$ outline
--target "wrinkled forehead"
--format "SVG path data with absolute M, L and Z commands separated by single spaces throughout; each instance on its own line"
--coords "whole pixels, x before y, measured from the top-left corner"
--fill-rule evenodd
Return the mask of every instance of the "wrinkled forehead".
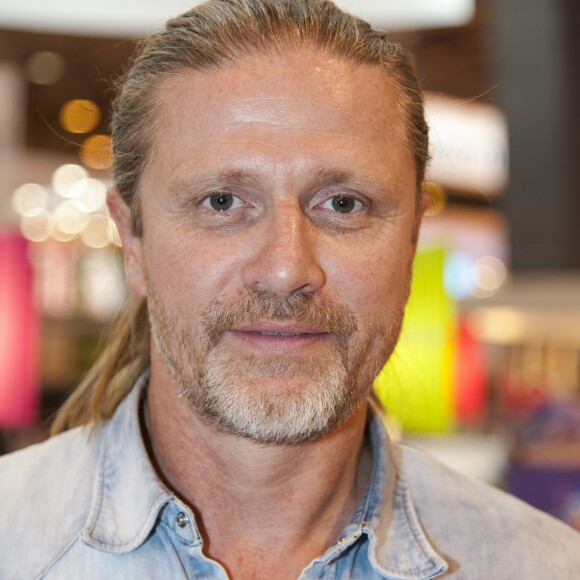
M 385 70 L 375 65 L 361 64 L 314 49 L 302 49 L 253 55 L 214 70 L 196 71 L 185 69 L 165 79 L 157 88 L 156 117 L 160 135 L 170 127 L 179 127 L 185 113 L 183 105 L 186 101 L 188 111 L 196 111 L 195 117 L 188 119 L 188 128 L 203 131 L 232 129 L 241 122 L 283 127 L 289 131 L 305 128 L 305 122 L 312 131 L 335 131 L 339 133 L 367 134 L 371 140 L 386 132 L 404 137 L 405 127 L 398 89 Z

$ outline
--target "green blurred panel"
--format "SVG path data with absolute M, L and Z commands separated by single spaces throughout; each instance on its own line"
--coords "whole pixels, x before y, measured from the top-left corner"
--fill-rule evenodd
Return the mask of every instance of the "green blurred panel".
M 452 370 L 455 346 L 456 324 L 454 303 L 445 292 L 443 284 L 443 268 L 447 252 L 441 248 L 419 251 L 415 261 L 412 290 L 399 343 L 392 357 L 375 381 L 377 394 L 392 416 L 400 422 L 405 432 L 449 432 L 455 424 L 453 397 Z

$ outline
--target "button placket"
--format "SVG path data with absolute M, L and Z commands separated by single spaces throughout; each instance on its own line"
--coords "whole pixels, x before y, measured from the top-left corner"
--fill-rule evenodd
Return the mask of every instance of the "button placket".
M 188 524 L 189 523 L 189 519 L 185 513 L 183 512 L 179 512 L 176 517 L 177 525 L 181 528 L 185 528 Z
M 193 545 L 197 543 L 201 540 L 198 534 L 194 519 L 185 506 L 177 502 L 172 502 L 165 513 L 163 519 L 166 525 L 169 526 L 181 541 L 188 545 Z

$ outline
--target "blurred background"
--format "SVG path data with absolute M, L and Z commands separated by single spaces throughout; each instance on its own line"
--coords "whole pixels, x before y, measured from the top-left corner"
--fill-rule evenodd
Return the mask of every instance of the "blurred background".
M 425 188 L 436 201 L 423 226 L 406 322 L 398 349 L 375 383 L 377 391 L 388 410 L 392 435 L 429 451 L 456 469 L 504 488 L 580 529 L 580 47 L 580 3 L 573 0 L 344 0 L 336 3 L 386 30 L 414 54 L 417 71 L 424 87 L 433 159 Z M 197 2 L 170 0 L 152 5 L 134 0 L 102 0 L 95 2 L 2 0 L 0 7 L 0 454 L 45 439 L 52 415 L 101 351 L 109 324 L 122 307 L 126 295 L 117 235 L 105 206 L 111 160 L 109 125 L 113 82 L 124 69 L 138 39 Z

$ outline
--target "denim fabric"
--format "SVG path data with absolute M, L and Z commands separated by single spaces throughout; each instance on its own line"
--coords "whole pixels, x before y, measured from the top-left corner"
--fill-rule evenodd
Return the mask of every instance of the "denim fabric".
M 59 579 L 227 579 L 222 566 L 203 555 L 203 543 L 192 511 L 163 485 L 151 465 L 141 437 L 138 410 L 147 376 L 142 377 L 111 419 L 92 434 L 86 428 L 76 428 L 44 443 L 0 459 L 0 580 Z M 389 442 L 380 417 L 375 412 L 369 420 L 368 435 L 373 457 L 372 477 L 362 503 L 337 542 L 303 571 L 300 578 L 336 580 L 386 578 L 392 580 L 425 580 L 433 578 L 476 579 L 580 579 L 580 536 L 570 528 L 499 491 L 456 474 L 424 454 Z

